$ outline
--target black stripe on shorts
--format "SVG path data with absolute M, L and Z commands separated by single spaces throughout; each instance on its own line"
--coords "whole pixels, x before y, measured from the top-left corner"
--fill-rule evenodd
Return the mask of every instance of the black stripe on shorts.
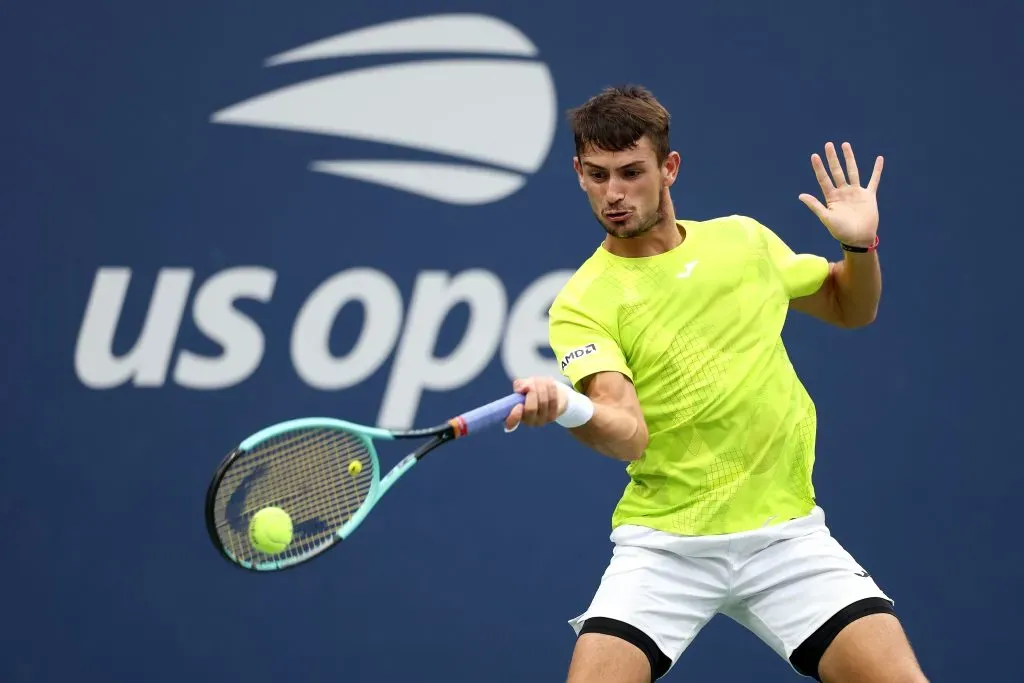
M 671 665 L 671 660 L 666 656 L 649 636 L 634 626 L 619 620 L 603 617 L 592 617 L 586 619 L 580 631 L 580 635 L 587 633 L 598 633 L 617 637 L 635 646 L 645 654 L 651 666 L 651 681 L 657 680 L 666 674 Z
M 884 598 L 872 597 L 857 601 L 845 607 L 835 614 L 801 644 L 790 657 L 790 662 L 799 673 L 819 681 L 818 667 L 821 659 L 827 649 L 841 630 L 851 623 L 861 618 L 872 614 L 883 613 L 895 614 L 892 603 Z

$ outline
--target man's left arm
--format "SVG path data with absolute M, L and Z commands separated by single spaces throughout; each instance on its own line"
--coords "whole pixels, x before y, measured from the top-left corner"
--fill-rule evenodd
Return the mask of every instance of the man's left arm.
M 792 308 L 840 327 L 853 328 L 869 324 L 875 320 L 881 293 L 881 271 L 876 248 L 878 244 L 877 232 L 879 220 L 876 196 L 884 159 L 877 156 L 867 187 L 861 187 L 859 173 L 850 143 L 842 144 L 846 165 L 846 174 L 842 169 L 834 145 L 830 142 L 825 147 L 831 178 L 818 154 L 811 155 L 811 163 L 825 199 L 825 206 L 811 195 L 803 194 L 799 197 L 844 247 L 844 260 L 829 264 L 829 270 L 819 289 L 811 294 L 791 299 Z
M 836 326 L 846 328 L 862 327 L 873 322 L 877 313 L 881 292 L 881 272 L 877 252 L 873 251 L 862 253 L 847 252 L 842 261 L 829 264 L 829 272 L 819 289 L 814 294 L 792 299 L 790 303 L 791 308 Z

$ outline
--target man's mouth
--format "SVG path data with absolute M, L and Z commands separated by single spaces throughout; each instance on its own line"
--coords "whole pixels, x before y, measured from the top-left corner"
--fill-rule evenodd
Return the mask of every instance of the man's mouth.
M 631 218 L 632 212 L 627 210 L 621 210 L 619 211 L 606 211 L 604 215 L 609 220 L 613 222 L 623 222 Z

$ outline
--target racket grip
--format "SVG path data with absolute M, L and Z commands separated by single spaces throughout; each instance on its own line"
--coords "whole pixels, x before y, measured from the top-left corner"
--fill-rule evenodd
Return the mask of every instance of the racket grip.
M 452 421 L 456 426 L 456 435 L 460 436 L 501 424 L 502 424 L 514 407 L 525 402 L 525 394 L 513 393 L 502 398 L 467 412 Z

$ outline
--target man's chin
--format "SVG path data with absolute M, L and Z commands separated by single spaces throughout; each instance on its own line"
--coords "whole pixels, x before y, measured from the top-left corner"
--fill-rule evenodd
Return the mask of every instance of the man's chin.
M 640 229 L 636 221 L 635 217 L 630 217 L 627 221 L 621 222 L 609 222 L 605 220 L 600 221 L 608 234 L 621 239 L 628 239 L 640 236 L 644 231 Z

